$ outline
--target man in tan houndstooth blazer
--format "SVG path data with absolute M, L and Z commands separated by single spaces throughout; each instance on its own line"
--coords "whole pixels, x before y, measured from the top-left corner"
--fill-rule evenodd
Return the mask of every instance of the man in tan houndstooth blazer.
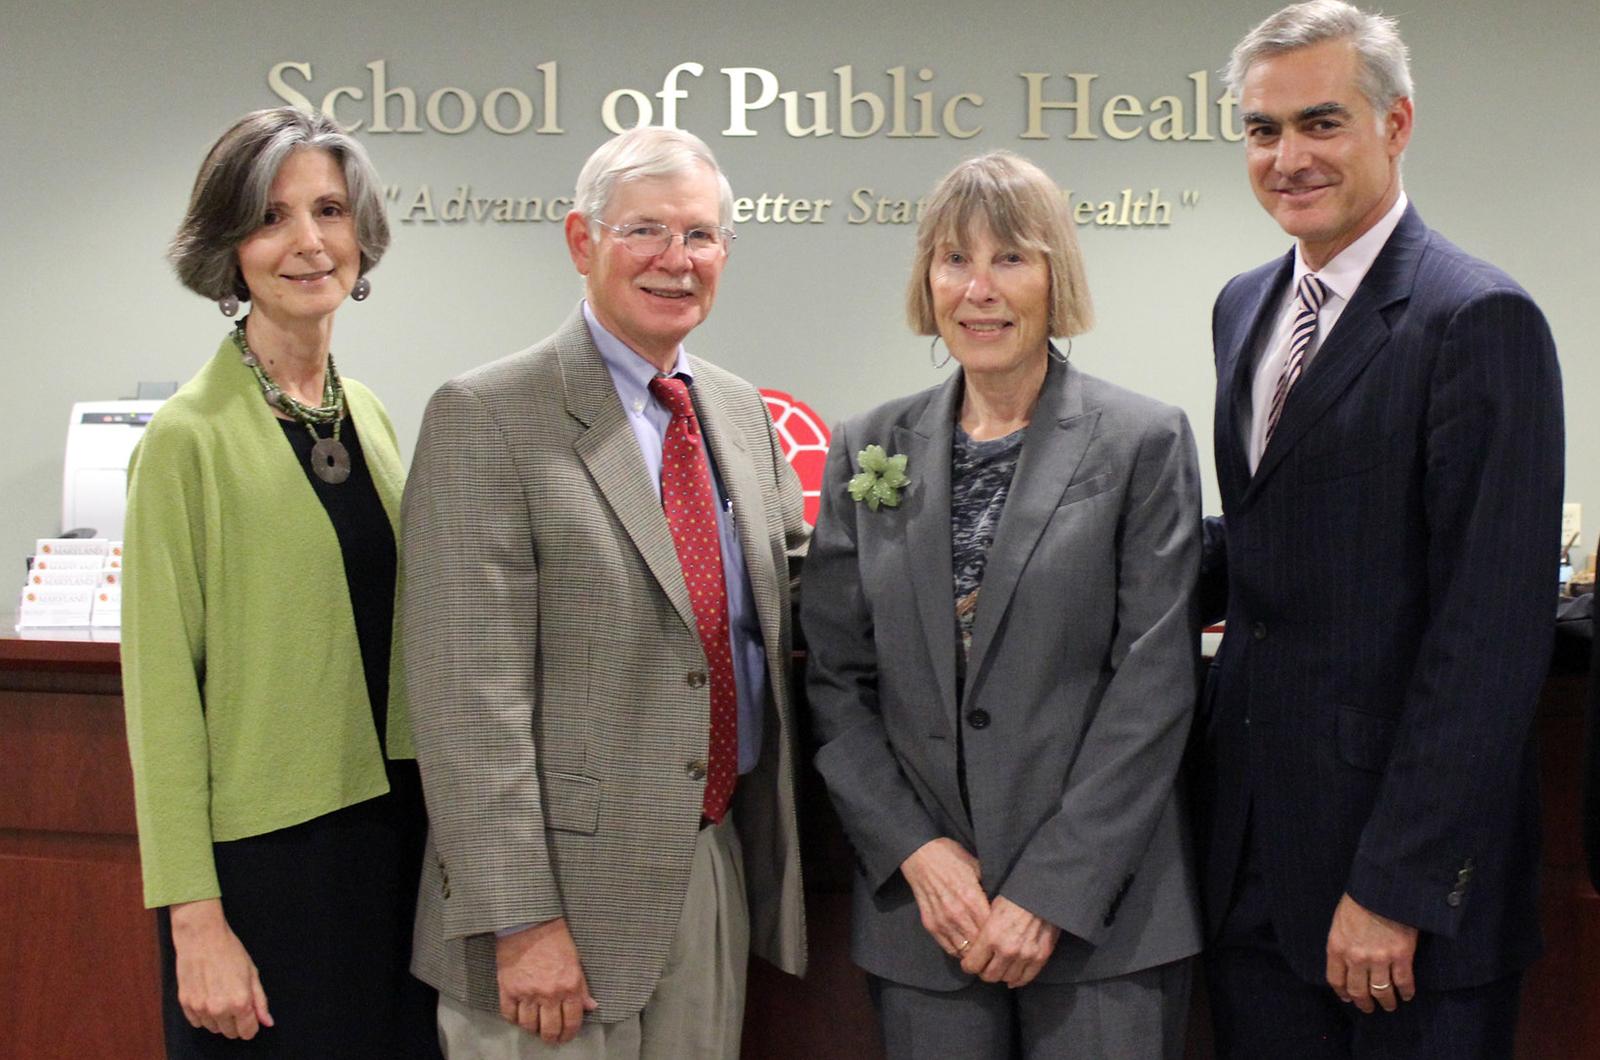
M 678 130 L 636 129 L 603 145 L 584 167 L 565 235 L 587 297 L 556 333 L 539 344 L 444 384 L 428 405 L 404 502 L 403 641 L 414 728 L 432 826 L 421 885 L 413 971 L 441 991 L 439 1028 L 450 1057 L 729 1057 L 738 1055 L 747 951 L 800 975 L 805 948 L 794 782 L 794 723 L 785 667 L 791 650 L 789 569 L 808 541 L 799 484 L 784 458 L 759 393 L 747 383 L 682 351 L 681 340 L 707 316 L 730 244 L 731 191 L 705 144 Z M 715 482 L 738 700 L 739 772 L 731 810 L 719 825 L 702 818 L 710 715 L 708 665 L 660 492 L 661 440 L 670 415 L 647 390 L 657 373 L 689 381 Z

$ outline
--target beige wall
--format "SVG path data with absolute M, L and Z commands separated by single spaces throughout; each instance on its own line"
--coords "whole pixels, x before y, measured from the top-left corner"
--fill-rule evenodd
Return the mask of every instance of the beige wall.
M 680 5 L 673 16 L 648 6 L 473 0 L 455 5 L 145 1 L 74 6 L 5 0 L 1 78 L 0 343 L 10 395 L 0 429 L 0 570 L 58 527 L 62 444 L 70 402 L 130 395 L 136 380 L 186 379 L 213 350 L 225 327 L 215 309 L 179 288 L 161 258 L 205 147 L 239 113 L 276 102 L 267 73 L 280 60 L 311 63 L 317 95 L 340 84 L 369 85 L 368 61 L 385 60 L 390 85 L 460 87 L 478 97 L 506 85 L 542 101 L 540 63 L 557 64 L 560 134 L 499 135 L 479 125 L 462 135 L 361 133 L 386 181 L 408 198 L 429 183 L 438 209 L 461 183 L 483 197 L 568 195 L 580 162 L 603 137 L 602 100 L 617 87 L 655 93 L 674 64 L 698 61 L 706 73 L 680 79 L 679 121 L 711 142 L 741 195 L 778 194 L 835 200 L 823 224 L 744 224 L 712 321 L 690 339 L 690 348 L 762 384 L 795 392 L 832 420 L 939 379 L 899 315 L 911 226 L 847 223 L 852 188 L 914 200 L 955 160 L 993 146 L 1021 150 L 1088 199 L 1158 188 L 1173 205 L 1169 227 L 1081 230 L 1101 324 L 1073 348 L 1083 368 L 1186 407 L 1202 447 L 1209 509 L 1217 507 L 1210 460 L 1212 371 L 1207 328 L 1212 297 L 1227 277 L 1283 251 L 1288 243 L 1249 196 L 1237 143 L 1067 138 L 1070 116 L 1046 116 L 1047 140 L 1025 140 L 1028 72 L 1046 72 L 1052 97 L 1072 94 L 1066 73 L 1094 73 L 1095 111 L 1114 95 L 1191 97 L 1190 73 L 1220 68 L 1234 39 L 1274 5 L 1230 0 L 1175 13 L 1170 3 L 1040 0 L 994 7 L 952 2 Z M 1591 190 L 1600 155 L 1592 98 L 1600 9 L 1590 0 L 1418 0 L 1398 13 L 1414 54 L 1418 127 L 1406 163 L 1407 188 L 1425 219 L 1462 246 L 1510 270 L 1546 309 L 1562 355 L 1568 410 L 1568 498 L 1587 502 L 1586 552 L 1600 523 L 1600 427 L 1591 409 L 1600 386 L 1593 250 L 1600 240 Z M 555 223 L 397 223 L 392 251 L 374 275 L 372 300 L 341 311 L 334 347 L 344 371 L 371 384 L 388 403 L 409 452 L 427 396 L 443 378 L 532 342 L 554 328 L 580 292 Z M 749 120 L 756 137 L 729 137 L 727 67 L 762 67 L 799 93 L 836 89 L 835 66 L 851 65 L 857 89 L 889 94 L 889 68 L 906 66 L 912 92 L 981 94 L 983 107 L 960 106 L 959 122 L 985 126 L 975 138 L 790 137 L 777 104 Z

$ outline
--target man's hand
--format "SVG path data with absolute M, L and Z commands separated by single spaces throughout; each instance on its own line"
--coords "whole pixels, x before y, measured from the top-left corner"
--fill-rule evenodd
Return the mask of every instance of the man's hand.
M 179 1003 L 188 1022 L 230 1039 L 252 1039 L 261 1027 L 274 1026 L 258 972 L 240 940 L 233 933 L 224 916 L 220 899 L 213 898 L 172 905 L 169 909 L 176 960 Z
M 920 911 L 922 924 L 938 945 L 950 956 L 960 958 L 973 944 L 990 913 L 989 903 L 981 885 L 979 861 L 955 841 L 946 837 L 927 842 L 901 863 L 901 870 L 911 887 Z
M 598 1002 L 591 996 L 576 947 L 564 918 L 558 917 L 496 940 L 496 955 L 501 1017 L 552 1045 L 569 1042 L 580 1030 L 585 1013 L 596 1009 Z
M 1335 910 L 1327 942 L 1326 980 L 1342 1001 L 1355 1003 L 1364 1013 L 1374 1012 L 1374 1001 L 1387 1011 L 1395 1011 L 1398 1000 L 1411 1001 L 1416 993 L 1412 963 L 1418 936 L 1418 929 L 1368 911 L 1345 893 Z
M 1008 987 L 1017 988 L 1032 982 L 1052 954 L 1061 930 L 1000 895 L 993 902 L 989 917 L 961 961 L 963 970 L 987 982 L 1004 982 Z

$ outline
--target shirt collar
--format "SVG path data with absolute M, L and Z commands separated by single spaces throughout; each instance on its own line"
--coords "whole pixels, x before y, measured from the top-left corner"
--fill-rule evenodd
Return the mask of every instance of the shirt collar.
M 1347 302 L 1352 298 L 1359 285 L 1396 228 L 1408 205 L 1408 199 L 1403 189 L 1388 212 L 1375 224 L 1325 265 L 1316 275 L 1331 292 Z M 1290 290 L 1295 290 L 1300 280 L 1311 271 L 1302 258 L 1298 244 L 1296 244 L 1294 275 Z
M 650 381 L 658 374 L 654 365 L 638 354 L 606 329 L 598 320 L 588 302 L 584 300 L 582 310 L 593 341 L 617 388 L 624 407 L 630 407 L 633 398 L 653 399 L 648 390 Z M 666 374 L 681 376 L 691 387 L 693 383 L 692 360 L 680 343 L 673 371 Z

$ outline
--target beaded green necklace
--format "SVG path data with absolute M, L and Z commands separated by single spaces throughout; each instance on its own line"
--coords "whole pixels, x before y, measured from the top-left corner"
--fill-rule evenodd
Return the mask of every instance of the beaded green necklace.
M 322 406 L 307 406 L 286 392 L 267 375 L 246 339 L 247 316 L 237 323 L 232 337 L 241 354 L 241 360 L 253 373 L 268 406 L 281 411 L 307 428 L 314 442 L 309 462 L 312 471 L 321 480 L 331 485 L 343 483 L 351 475 L 349 452 L 339 439 L 345 411 L 345 394 L 330 350 L 325 374 Z M 333 426 L 332 437 L 324 438 L 317 433 L 316 426 L 329 424 Z

